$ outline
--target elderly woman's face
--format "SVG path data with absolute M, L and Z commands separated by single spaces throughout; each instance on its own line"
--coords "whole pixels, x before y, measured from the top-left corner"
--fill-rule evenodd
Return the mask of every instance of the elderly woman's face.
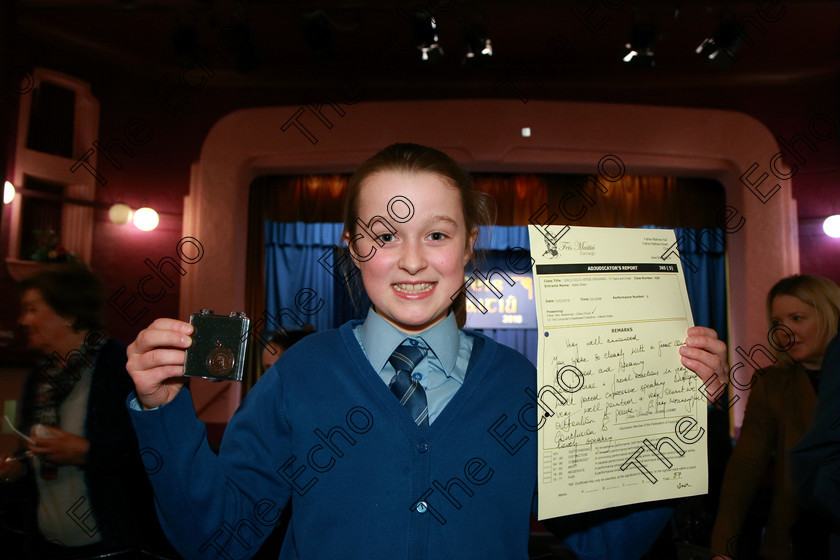
M 49 353 L 53 348 L 53 343 L 65 338 L 68 333 L 68 324 L 73 322 L 57 314 L 45 301 L 40 291 L 36 289 L 29 289 L 24 292 L 21 299 L 21 312 L 18 323 L 25 327 L 28 337 L 28 344 L 30 348 L 39 349 Z

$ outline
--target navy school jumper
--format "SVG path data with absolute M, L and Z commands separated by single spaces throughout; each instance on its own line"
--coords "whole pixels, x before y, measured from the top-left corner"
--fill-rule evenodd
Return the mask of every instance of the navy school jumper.
M 536 490 L 536 406 L 525 390 L 535 391 L 535 367 L 522 355 L 478 333 L 469 332 L 476 339 L 464 384 L 426 432 L 419 429 L 370 365 L 351 330 L 360 321 L 352 321 L 339 328 L 310 335 L 288 350 L 250 391 L 227 428 L 218 458 L 207 445 L 204 424 L 196 419 L 188 390 L 181 391 L 173 401 L 153 411 L 131 411 L 141 449 L 154 488 L 159 515 L 168 537 L 184 558 L 240 559 L 254 555 L 290 499 L 294 511 L 280 559 L 386 558 L 414 560 L 434 558 L 528 559 L 529 518 Z

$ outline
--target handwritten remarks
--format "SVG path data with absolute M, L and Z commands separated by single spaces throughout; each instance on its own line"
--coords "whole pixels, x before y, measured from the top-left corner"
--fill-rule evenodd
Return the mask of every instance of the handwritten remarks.
M 538 355 L 539 385 L 547 416 L 539 435 L 540 486 L 539 515 L 541 519 L 626 504 L 706 493 L 706 445 L 695 445 L 705 431 L 705 407 L 698 395 L 699 379 L 680 364 L 678 350 L 693 323 L 679 263 L 661 260 L 661 255 L 675 240 L 671 230 L 619 230 L 604 228 L 569 228 L 556 253 L 535 260 L 534 272 L 540 339 Z M 531 226 L 532 245 L 543 246 L 542 232 Z M 551 387 L 566 396 L 565 403 L 553 402 Z M 677 424 L 683 432 L 679 438 L 674 430 Z

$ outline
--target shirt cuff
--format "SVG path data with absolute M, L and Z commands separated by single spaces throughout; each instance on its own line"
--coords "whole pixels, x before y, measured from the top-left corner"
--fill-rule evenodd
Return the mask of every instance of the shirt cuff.
M 131 410 L 140 411 L 145 411 L 135 393 L 133 391 L 129 398 L 128 406 Z M 149 410 L 154 410 L 153 408 Z
M 142 404 L 136 394 L 136 391 L 132 391 L 127 398 L 127 404 L 130 410 L 138 411 L 143 412 L 156 410 L 163 407 L 169 403 L 166 403 L 160 406 L 152 408 L 144 408 Z

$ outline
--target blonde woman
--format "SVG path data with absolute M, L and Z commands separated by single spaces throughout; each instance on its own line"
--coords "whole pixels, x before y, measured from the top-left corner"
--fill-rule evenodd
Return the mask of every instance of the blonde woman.
M 769 511 L 760 554 L 769 560 L 816 559 L 827 544 L 827 533 L 823 531 L 821 522 L 796 506 L 793 481 L 787 454 L 811 425 L 816 404 L 816 396 L 822 363 L 828 343 L 836 335 L 840 310 L 840 288 L 828 278 L 811 275 L 797 275 L 783 279 L 774 285 L 767 297 L 767 318 L 776 339 L 776 347 L 787 349 L 777 353 L 775 366 L 766 369 L 752 386 L 741 432 L 726 470 L 717 517 L 712 536 L 712 552 L 720 558 L 737 557 L 737 541 L 751 503 L 766 470 L 775 455 L 772 504 Z

